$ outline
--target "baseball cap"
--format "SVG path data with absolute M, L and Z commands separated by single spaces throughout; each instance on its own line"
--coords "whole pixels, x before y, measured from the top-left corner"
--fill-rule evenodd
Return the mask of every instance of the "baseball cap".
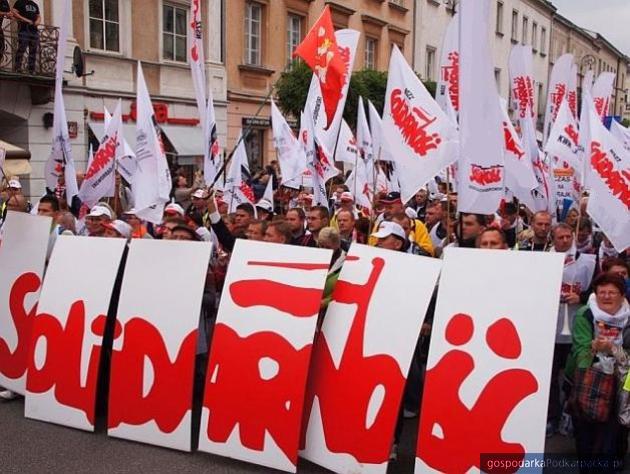
M 418 215 L 416 211 L 412 208 L 411 207 L 407 207 L 405 210 L 405 213 L 408 218 L 413 220 L 418 219 Z
M 207 199 L 208 197 L 207 193 L 203 189 L 199 188 L 192 193 L 191 197 L 201 199 Z
M 115 231 L 122 237 L 126 238 L 130 238 L 132 233 L 132 229 L 130 225 L 123 221 L 119 220 L 114 220 L 103 224 L 104 228 L 105 227 Z
M 175 203 L 169 203 L 164 209 L 164 214 L 173 215 L 178 215 L 182 216 L 186 215 L 184 210 L 179 204 Z
M 346 191 L 341 193 L 340 198 L 341 201 L 347 201 L 354 202 L 354 198 L 351 192 Z
M 256 205 L 256 207 L 261 209 L 270 213 L 273 213 L 273 208 L 272 203 L 265 199 L 260 199 Z
M 401 196 L 399 192 L 390 192 L 383 198 L 381 200 L 382 203 L 393 203 L 397 202 L 401 200 Z
M 10 181 L 9 179 L 8 186 L 10 188 L 21 189 L 22 187 L 21 183 L 16 179 L 11 179 Z
M 85 217 L 106 217 L 110 220 L 112 218 L 112 214 L 110 210 L 106 207 L 101 205 L 96 205 L 91 208 L 90 213 Z
M 372 234 L 372 236 L 381 239 L 393 235 L 402 239 L 406 240 L 406 236 L 403 228 L 397 223 L 388 221 L 385 221 L 380 224 L 378 231 Z

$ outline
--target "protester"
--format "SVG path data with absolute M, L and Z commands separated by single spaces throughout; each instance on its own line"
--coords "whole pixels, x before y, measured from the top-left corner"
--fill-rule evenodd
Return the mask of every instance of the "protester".
M 384 249 L 398 251 L 404 251 L 405 246 L 408 241 L 408 238 L 403 228 L 396 222 L 385 221 L 380 224 L 378 231 L 372 234 L 371 236 L 377 239 L 376 246 Z
M 477 239 L 477 248 L 484 249 L 508 250 L 507 238 L 505 233 L 503 230 L 495 228 L 488 228 L 483 230 Z
M 317 327 L 321 327 L 322 319 L 331 300 L 333 292 L 347 254 L 341 247 L 341 238 L 338 230 L 333 227 L 325 227 L 320 232 L 318 236 L 318 247 L 333 250 L 330 267 L 328 271 L 320 308 L 320 315 Z
M 104 230 L 102 236 L 108 238 L 119 238 L 130 239 L 132 235 L 132 230 L 131 226 L 127 223 L 121 220 L 114 220 L 103 223 Z
M 415 232 L 414 225 L 419 225 L 424 226 L 424 224 L 416 220 L 409 217 L 406 212 L 401 212 L 393 215 L 390 222 L 395 222 L 401 226 L 407 236 L 407 241 L 405 245 L 405 251 L 410 254 L 428 256 L 432 256 L 432 247 L 430 252 L 419 246 L 414 240 Z
M 329 212 L 327 208 L 323 206 L 316 206 L 311 208 L 307 216 L 307 228 L 312 235 L 316 242 L 317 240 L 318 234 L 321 229 L 329 225 Z
M 266 228 L 267 230 L 268 221 L 264 220 L 255 220 L 250 222 L 246 231 L 246 236 L 248 240 L 259 241 L 263 241 L 265 236 Z
M 612 273 L 617 275 L 623 278 L 626 283 L 627 290 L 626 293 L 626 298 L 630 303 L 630 264 L 627 262 L 620 258 L 609 258 L 604 261 L 602 265 L 602 272 L 607 273 Z
M 356 221 L 352 211 L 344 210 L 339 210 L 336 215 L 336 225 L 339 231 L 341 242 L 340 244 L 343 250 L 347 252 L 352 242 L 357 242 L 358 233 L 355 227 Z
M 624 297 L 627 288 L 625 282 L 620 276 L 609 273 L 599 275 L 593 283 L 594 293 L 589 299 L 587 305 L 580 309 L 576 316 L 572 339 L 571 352 L 566 365 L 565 373 L 572 391 L 572 416 L 577 454 L 581 461 L 598 459 L 610 462 L 617 461 L 621 468 L 627 451 L 628 429 L 620 425 L 617 416 L 617 405 L 614 392 L 607 398 L 597 400 L 610 408 L 609 414 L 601 421 L 594 421 L 588 418 L 577 396 L 577 390 L 586 389 L 582 385 L 586 383 L 584 377 L 585 371 L 591 368 L 614 377 L 627 373 L 629 364 L 628 353 L 630 349 L 629 343 L 628 321 L 630 317 L 630 306 Z M 613 472 L 612 468 L 599 470 L 595 468 L 587 472 Z M 602 393 L 593 392 L 597 398 Z
M 292 234 L 291 244 L 296 245 L 310 247 L 316 247 L 316 242 L 313 236 L 310 232 L 306 231 L 305 225 L 306 216 L 304 210 L 298 207 L 290 209 L 289 210 L 286 215 L 286 220 L 291 230 Z
M 136 214 L 135 209 L 130 209 L 123 214 L 122 217 L 132 228 L 132 238 L 145 238 L 152 239 L 153 237 L 148 231 L 146 226 L 140 218 Z
M 532 221 L 531 228 L 522 232 L 517 245 L 517 250 L 530 251 L 547 251 L 550 247 L 550 235 L 552 224 L 552 216 L 546 211 L 541 211 L 534 214 Z
M 442 222 L 445 213 L 444 204 L 446 204 L 439 201 L 432 201 L 427 203 L 425 211 L 425 224 L 428 231 L 434 249 L 434 253 L 439 249 L 441 250 L 442 243 L 447 234 L 446 226 Z
M 505 234 L 507 241 L 508 248 L 513 248 L 517 242 L 517 236 L 521 234 L 525 229 L 525 225 L 522 218 L 519 215 L 517 206 L 512 202 L 507 202 L 499 211 L 501 222 L 500 226 Z
M 417 217 L 420 221 L 425 222 L 426 213 L 426 209 L 428 204 L 428 192 L 426 188 L 422 188 L 417 191 L 414 197 L 409 204 L 409 207 L 413 209 L 416 213 Z
M 456 241 L 450 246 L 466 248 L 475 248 L 476 246 L 477 239 L 482 232 L 486 229 L 486 216 L 481 214 L 465 213 L 460 213 L 459 217 Z
M 273 204 L 265 198 L 259 200 L 255 207 L 260 220 L 270 221 L 274 215 L 274 211 Z
M 291 229 L 289 225 L 284 221 L 271 221 L 267 226 L 264 235 L 263 240 L 267 242 L 277 243 L 284 244 L 290 244 L 292 236 Z
M 90 213 L 85 216 L 85 225 L 89 236 L 94 237 L 98 237 L 103 235 L 105 229 L 104 224 L 114 219 L 113 218 L 111 210 L 102 203 L 99 203 L 90 209 Z

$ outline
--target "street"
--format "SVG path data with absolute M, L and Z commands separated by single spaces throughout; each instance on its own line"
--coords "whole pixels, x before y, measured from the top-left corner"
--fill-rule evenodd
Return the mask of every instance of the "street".
M 117 473 L 146 472 L 157 473 L 166 472 L 189 473 L 209 472 L 216 473 L 269 473 L 273 470 L 200 452 L 186 453 L 108 437 L 104 431 L 92 434 L 69 428 L 23 418 L 24 400 L 0 402 L 0 425 L 1 429 L 0 464 L 3 473 L 26 473 L 32 474 L 57 472 L 72 473 Z M 398 461 L 390 465 L 388 474 L 413 473 L 417 418 L 405 422 Z M 574 452 L 572 439 L 556 435 L 548 441 L 547 452 Z M 325 473 L 329 471 L 301 459 L 297 470 L 301 473 Z

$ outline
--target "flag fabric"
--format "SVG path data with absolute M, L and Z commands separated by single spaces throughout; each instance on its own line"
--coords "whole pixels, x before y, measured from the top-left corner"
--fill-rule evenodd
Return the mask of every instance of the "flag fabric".
M 122 153 L 117 158 L 117 171 L 130 185 L 133 181 L 133 175 L 137 167 L 135 153 L 127 141 L 124 136 L 122 136 L 123 144 Z M 106 107 L 104 107 L 104 130 L 106 130 L 112 117 L 110 113 Z M 87 168 L 89 168 L 89 163 Z
M 545 152 L 550 155 L 557 157 L 569 167 L 580 170 L 579 155 L 579 136 L 577 123 L 570 109 L 569 102 L 565 96 L 561 103 L 557 118 L 552 127 L 545 148 Z
M 159 126 L 155 117 L 153 108 L 144 77 L 141 63 L 138 61 L 137 82 L 137 107 L 136 140 L 137 144 L 136 153 L 137 168 L 132 185 L 132 189 L 137 216 L 145 220 L 157 224 L 162 221 L 164 204 L 168 202 L 172 185 L 170 173 Z
M 445 113 L 450 115 L 453 110 L 456 114 L 459 110 L 459 13 L 456 13 L 450 21 L 446 30 L 443 42 L 439 67 L 439 76 L 436 89 L 436 101 Z
M 45 166 L 45 178 L 46 186 L 51 190 L 59 189 L 61 176 L 63 176 L 67 203 L 70 205 L 74 196 L 78 194 L 78 189 L 75 166 L 72 157 L 66 114 L 62 90 L 65 56 L 68 34 L 68 26 L 70 19 L 70 0 L 64 0 L 64 11 L 60 27 L 57 48 L 54 105 L 53 134 L 52 149 Z
M 312 70 L 317 77 L 322 91 L 327 120 L 326 129 L 332 122 L 342 95 L 342 90 L 348 78 L 345 72 L 346 66 L 336 39 L 329 5 L 324 8 L 321 16 L 315 23 L 302 42 L 293 53 L 293 57 L 300 56 Z
M 214 182 L 221 168 L 222 164 L 221 153 L 218 139 L 217 128 L 212 91 L 208 90 L 205 118 L 203 122 L 203 131 L 205 147 L 204 148 L 204 180 L 207 186 L 211 186 Z
M 383 128 L 382 119 L 375 106 L 368 99 L 367 104 L 368 104 L 369 126 L 372 140 L 374 156 L 375 160 L 382 162 L 385 161 L 390 162 L 394 161 L 390 148 L 383 133 Z
M 597 114 L 591 95 L 587 91 L 583 95 L 583 100 L 582 104 L 578 130 L 579 130 L 578 141 L 578 160 L 579 166 L 578 173 L 580 177 L 580 184 L 581 188 L 587 189 L 591 186 L 589 184 L 590 174 L 585 171 L 588 169 L 588 161 L 590 157 L 591 129 L 590 118 L 591 112 Z
M 552 175 L 551 163 L 540 149 L 537 141 L 535 127 L 533 121 L 529 120 L 523 122 L 522 137 L 523 146 L 527 157 L 532 163 L 533 169 L 538 185 L 532 192 L 533 202 L 530 210 L 534 212 L 542 211 L 555 212 L 555 189 L 553 180 L 551 179 Z
M 585 93 L 592 94 L 592 88 L 593 84 L 594 72 L 592 69 L 588 69 L 590 70 L 586 71 L 582 80 L 582 101 L 584 96 Z
M 119 100 L 113 117 L 109 120 L 99 147 L 93 156 L 87 169 L 78 195 L 82 202 L 91 207 L 99 201 L 102 197 L 113 196 L 115 192 L 115 180 L 116 160 L 123 154 L 122 135 L 121 101 Z
M 591 95 L 596 110 L 602 119 L 608 115 L 611 96 L 613 92 L 613 88 L 616 74 L 611 72 L 602 72 L 593 85 Z
M 526 119 L 532 121 L 535 117 L 534 82 L 532 60 L 532 45 L 515 45 L 512 49 L 509 60 L 509 66 L 511 89 L 511 100 L 518 119 L 519 123 Z
M 564 54 L 557 59 L 553 67 L 550 77 L 549 86 L 546 103 L 543 135 L 543 143 L 546 143 L 551 127 L 557 116 L 562 100 L 568 92 L 573 62 L 573 54 Z
M 255 202 L 254 192 L 248 183 L 251 176 L 249 166 L 245 145 L 245 140 L 241 140 L 242 130 L 237 139 L 238 144 L 232 157 L 229 172 L 226 179 L 223 199 L 229 204 L 229 213 L 236 212 L 237 205 L 248 203 L 254 206 Z
M 271 204 L 271 208 L 274 209 L 275 207 L 274 199 L 273 186 L 273 176 L 270 175 L 263 196 L 260 201 L 266 201 Z
M 282 175 L 282 185 L 288 187 L 299 189 L 301 184 L 301 175 L 305 171 L 307 166 L 305 153 L 303 148 L 273 100 L 271 102 L 271 112 L 272 130 L 275 148 Z
M 610 131 L 617 140 L 622 143 L 626 150 L 630 151 L 630 129 L 625 127 L 615 120 L 612 120 L 611 124 Z
M 503 126 L 499 98 L 494 77 L 494 70 L 489 39 L 490 0 L 461 0 L 460 7 L 460 97 L 459 123 L 460 137 L 459 146 L 458 211 L 463 212 L 490 214 L 495 213 L 504 195 L 504 145 Z
M 357 111 L 357 141 L 360 158 L 364 161 L 367 172 L 367 176 L 366 176 L 368 184 L 371 188 L 374 188 L 376 175 L 375 164 L 376 156 L 375 158 L 371 133 L 367 121 L 363 100 L 361 96 L 359 96 Z
M 335 152 L 334 158 L 335 162 L 343 162 L 351 164 L 352 166 L 356 165 L 358 153 L 358 146 L 357 141 L 352 132 L 349 126 L 345 120 L 343 120 L 341 126 L 338 142 Z
M 345 183 L 354 197 L 356 204 L 370 210 L 372 207 L 373 194 L 372 189 L 369 185 L 366 178 L 368 172 L 363 159 L 358 158 L 356 167 L 353 168 Z
M 307 101 L 302 117 L 300 134 L 307 161 L 307 168 L 310 172 L 312 177 L 312 185 L 314 193 L 314 205 L 328 207 L 328 199 L 325 185 L 327 181 L 339 172 L 333 165 L 331 161 L 331 156 L 325 146 L 320 140 L 315 129 L 314 117 L 317 112 L 313 110 L 311 104 Z
M 201 15 L 201 0 L 191 0 L 190 7 L 190 20 L 188 24 L 188 35 L 190 39 L 189 52 L 189 59 L 196 100 L 200 117 L 201 126 L 205 129 L 206 97 L 206 90 L 205 61 L 203 43 L 202 18 Z
M 590 191 L 587 212 L 610 240 L 616 250 L 620 252 L 630 247 L 630 181 L 630 153 L 624 148 L 622 143 L 605 128 L 601 121 L 600 111 L 590 107 L 585 111 L 589 116 L 590 128 L 590 143 L 588 156 L 587 173 L 589 177 Z
M 571 69 L 571 73 L 569 79 L 567 94 L 567 98 L 569 105 L 570 110 L 574 118 L 577 118 L 578 115 L 577 110 L 578 101 L 577 100 L 577 86 L 578 66 L 574 63 Z
M 457 130 L 455 125 L 442 110 L 426 89 L 395 44 L 390 59 L 388 79 L 383 116 L 383 136 L 389 147 L 400 172 L 399 176 L 402 200 L 406 202 L 412 198 L 418 190 L 440 171 L 455 161 L 457 154 Z

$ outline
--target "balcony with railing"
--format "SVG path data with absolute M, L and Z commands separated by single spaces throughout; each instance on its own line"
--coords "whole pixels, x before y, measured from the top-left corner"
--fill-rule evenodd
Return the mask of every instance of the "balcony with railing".
M 41 85 L 53 85 L 55 77 L 57 49 L 59 34 L 59 29 L 53 26 L 43 25 L 38 26 L 38 34 L 25 38 L 20 39 L 16 22 L 5 22 L 1 29 L 0 42 L 0 80 L 13 80 Z

